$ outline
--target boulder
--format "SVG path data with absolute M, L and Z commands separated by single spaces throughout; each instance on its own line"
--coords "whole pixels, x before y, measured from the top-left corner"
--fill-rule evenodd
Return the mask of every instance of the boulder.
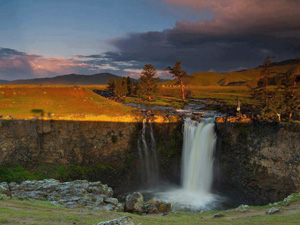
M 139 192 L 135 192 L 132 194 L 130 194 L 126 196 L 125 211 L 128 212 L 140 214 L 142 214 L 143 210 L 143 203 L 144 203 L 143 199 L 143 195 Z
M 150 214 L 154 214 L 170 212 L 171 210 L 171 203 L 167 203 L 159 200 L 151 200 L 144 204 L 144 212 Z
M 106 198 L 104 201 L 105 203 L 114 205 L 115 207 L 118 203 L 118 199 L 114 198 Z
M 275 208 L 273 207 L 267 211 L 266 212 L 267 215 L 270 215 L 275 214 L 279 212 L 280 212 L 280 208 Z
M 5 198 L 11 197 L 12 196 L 11 193 L 9 186 L 6 182 L 2 182 L 4 183 L 0 183 L 0 195 L 3 195 L 2 198 L 3 200 L 4 198 L 4 194 L 6 196 Z
M 135 223 L 133 221 L 132 217 L 128 216 L 124 217 L 123 217 L 109 221 L 101 222 L 95 225 L 135 225 Z
M 246 205 L 240 205 L 239 207 L 234 210 L 237 212 L 246 212 L 248 207 L 250 206 Z

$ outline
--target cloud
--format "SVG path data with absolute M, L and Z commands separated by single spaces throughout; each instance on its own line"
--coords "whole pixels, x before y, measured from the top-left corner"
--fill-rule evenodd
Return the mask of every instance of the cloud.
M 81 74 L 87 74 L 103 72 L 109 72 L 120 71 L 119 67 L 114 66 L 107 63 L 107 58 L 100 61 L 86 60 L 86 57 L 82 56 L 82 57 L 66 59 L 67 58 L 48 58 L 41 55 L 27 53 L 18 51 L 13 49 L 5 48 L 0 48 L 0 79 L 10 80 L 21 79 L 33 78 L 48 77 L 52 77 L 58 75 L 74 73 Z
M 123 70 L 125 75 L 128 76 L 132 77 L 133 78 L 137 78 L 137 80 L 140 76 L 142 71 L 142 69 L 139 69 L 129 68 Z M 157 70 L 157 73 L 155 77 L 158 78 L 158 77 L 162 79 L 171 79 L 171 75 L 166 71 L 162 70 Z
M 200 14 L 204 11 L 212 12 L 213 18 L 196 22 L 179 21 L 173 28 L 159 32 L 131 33 L 126 36 L 121 38 L 112 39 L 108 42 L 118 50 L 115 52 L 105 52 L 101 56 L 112 61 L 128 62 L 133 60 L 138 63 L 142 64 L 151 63 L 161 69 L 174 64 L 177 61 L 182 61 L 184 66 L 190 73 L 213 68 L 217 71 L 226 71 L 232 68 L 246 67 L 248 68 L 256 66 L 268 55 L 275 56 L 278 61 L 283 59 L 295 57 L 300 54 L 300 1 L 296 0 L 226 0 L 222 1 L 218 0 L 213 0 L 209 1 L 205 0 L 160 0 L 171 6 L 175 6 L 188 7 Z

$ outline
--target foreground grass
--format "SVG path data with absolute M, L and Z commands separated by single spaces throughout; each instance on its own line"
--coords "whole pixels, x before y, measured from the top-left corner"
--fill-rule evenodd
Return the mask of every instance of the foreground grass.
M 154 215 L 141 216 L 132 214 L 113 212 L 94 211 L 83 209 L 69 209 L 53 206 L 51 203 L 39 201 L 0 200 L 0 224 L 39 224 L 43 225 L 58 224 L 72 224 L 89 225 L 128 215 L 132 216 L 136 224 L 140 223 L 144 225 L 157 224 L 165 225 L 174 224 L 186 225 L 193 224 L 244 224 L 248 225 L 265 224 L 299 224 L 300 218 L 300 207 L 299 200 L 291 202 L 289 206 L 282 206 L 280 214 L 270 215 L 266 215 L 265 211 L 272 206 L 256 207 L 249 207 L 248 212 L 237 212 L 234 210 L 230 210 L 226 212 L 221 212 L 226 216 L 222 218 L 213 218 L 213 215 L 218 212 L 192 213 L 170 213 L 166 216 Z

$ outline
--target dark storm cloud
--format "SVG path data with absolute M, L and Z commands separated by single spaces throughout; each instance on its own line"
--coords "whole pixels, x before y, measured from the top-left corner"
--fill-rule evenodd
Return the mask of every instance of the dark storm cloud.
M 9 57 L 19 55 L 24 55 L 25 53 L 17 51 L 13 49 L 5 48 L 0 48 L 0 57 L 4 58 L 5 57 Z
M 140 64 L 151 63 L 162 69 L 172 64 L 176 61 L 182 61 L 185 68 L 190 72 L 203 71 L 213 69 L 217 71 L 226 71 L 233 68 L 246 67 L 252 67 L 256 66 L 262 62 L 263 58 L 269 55 L 275 56 L 278 61 L 300 55 L 300 1 L 292 0 L 267 0 L 263 1 L 233 0 L 218 1 L 190 0 L 183 1 L 175 0 L 164 0 L 167 4 L 189 7 L 196 11 L 208 10 L 214 13 L 214 17 L 210 20 L 193 23 L 184 21 L 178 22 L 173 29 L 167 29 L 161 32 L 132 33 L 125 37 L 110 40 L 110 44 L 117 48 L 119 52 L 106 52 L 102 56 L 112 61 L 122 61 L 126 62 L 134 60 Z

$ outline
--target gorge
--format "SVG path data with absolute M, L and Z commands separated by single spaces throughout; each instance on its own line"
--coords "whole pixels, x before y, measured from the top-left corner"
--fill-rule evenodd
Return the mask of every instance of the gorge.
M 14 121 L 0 121 L 1 134 L 0 132 L 1 155 L 0 164 L 2 168 L 18 164 L 31 171 L 39 171 L 45 178 L 49 178 L 58 167 L 72 165 L 85 170 L 76 170 L 72 177 L 59 177 L 59 179 L 87 179 L 91 181 L 100 180 L 112 187 L 117 195 L 136 190 L 142 188 L 141 171 L 154 179 L 154 183 L 159 180 L 180 186 L 183 191 L 191 192 L 198 190 L 210 197 L 202 202 L 214 204 L 215 200 L 219 195 L 227 197 L 238 204 L 265 204 L 277 201 L 292 193 L 300 191 L 299 144 L 299 124 L 279 124 L 245 123 L 239 122 L 231 123 L 207 121 L 202 123 L 186 120 L 183 134 L 181 121 L 165 123 L 145 122 L 131 123 L 73 121 L 26 120 Z M 213 153 L 214 151 L 197 153 L 190 158 L 186 153 L 187 148 L 191 151 L 190 157 L 195 149 L 189 143 L 206 141 L 209 149 L 213 149 L 213 142 L 217 141 L 214 153 L 215 161 L 212 160 L 212 155 L 206 155 L 207 160 L 201 163 L 201 154 Z M 147 171 L 146 163 L 156 164 L 158 168 L 151 166 L 152 170 Z M 202 172 L 204 181 L 197 179 Z M 198 138 L 188 141 L 196 133 Z M 198 161 L 199 171 L 193 167 Z M 183 144 L 184 146 L 183 158 L 181 157 Z M 180 196 L 175 190 L 172 194 Z M 187 131 L 191 135 L 184 135 Z M 142 158 L 145 164 L 140 163 Z M 156 156 L 151 153 L 156 152 Z

